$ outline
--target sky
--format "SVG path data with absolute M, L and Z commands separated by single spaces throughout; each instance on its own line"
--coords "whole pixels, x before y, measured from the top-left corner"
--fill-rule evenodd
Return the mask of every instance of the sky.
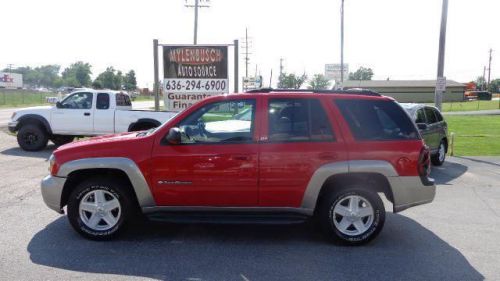
M 153 75 L 153 39 L 159 39 L 162 44 L 193 44 L 194 9 L 183 6 L 186 0 L 144 0 L 140 1 L 122 0 L 2 0 L 0 50 L 0 69 L 11 63 L 15 66 L 57 64 L 63 68 L 78 60 L 91 63 L 94 77 L 111 65 L 122 71 L 136 70 L 139 87 L 152 87 Z M 231 44 L 234 39 L 244 39 L 246 27 L 251 40 L 249 73 L 254 74 L 257 66 L 257 72 L 264 76 L 265 86 L 269 84 L 270 73 L 272 68 L 274 85 L 278 77 L 280 58 L 284 58 L 284 71 L 300 74 L 324 73 L 325 63 L 340 63 L 340 0 L 311 0 L 307 1 L 283 0 L 210 0 L 210 7 L 199 10 L 198 44 Z M 373 68 L 375 79 L 435 79 L 437 71 L 437 59 L 442 0 L 345 0 L 345 60 L 351 72 L 361 66 Z M 500 36 L 498 32 L 500 25 L 500 0 L 450 0 L 449 5 L 446 43 L 445 76 L 449 79 L 465 83 L 483 74 L 483 67 L 488 65 L 489 48 L 493 48 L 492 79 L 500 77 Z M 240 76 L 245 73 L 243 55 L 240 49 Z M 229 53 L 231 61 L 233 53 L 232 48 Z

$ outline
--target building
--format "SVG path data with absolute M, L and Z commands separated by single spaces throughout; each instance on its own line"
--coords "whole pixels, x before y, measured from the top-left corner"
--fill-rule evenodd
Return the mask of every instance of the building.
M 394 98 L 399 102 L 433 103 L 434 100 L 436 80 L 348 80 L 343 82 L 344 89 L 359 88 L 369 89 Z M 463 101 L 464 99 L 465 85 L 452 80 L 446 80 L 446 91 L 443 96 L 443 102 Z

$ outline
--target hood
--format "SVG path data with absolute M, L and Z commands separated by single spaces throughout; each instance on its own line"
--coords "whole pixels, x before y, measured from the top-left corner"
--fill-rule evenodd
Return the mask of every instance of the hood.
M 96 145 L 114 143 L 137 138 L 138 132 L 127 132 L 125 133 L 117 134 L 101 136 L 89 138 L 84 139 L 79 141 L 75 141 L 60 147 L 56 150 L 61 151 L 76 148 L 90 147 Z
M 15 111 L 16 117 L 17 118 L 18 118 L 24 115 L 31 114 L 39 114 L 43 116 L 44 116 L 51 113 L 49 113 L 52 108 L 52 106 L 38 106 L 34 107 L 30 107 L 19 109 Z

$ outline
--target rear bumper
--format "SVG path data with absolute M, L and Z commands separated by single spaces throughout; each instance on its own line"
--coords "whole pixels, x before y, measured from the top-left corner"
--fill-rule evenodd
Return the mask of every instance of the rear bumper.
M 433 179 L 427 178 L 423 180 L 417 176 L 410 176 L 404 177 L 389 177 L 389 182 L 391 186 L 394 201 L 393 204 L 394 212 L 400 212 L 408 208 L 432 202 L 435 196 L 436 187 Z
M 57 177 L 49 175 L 44 178 L 41 183 L 41 191 L 43 199 L 46 205 L 50 208 L 61 214 L 64 213 L 61 207 L 61 198 L 62 192 L 66 178 Z

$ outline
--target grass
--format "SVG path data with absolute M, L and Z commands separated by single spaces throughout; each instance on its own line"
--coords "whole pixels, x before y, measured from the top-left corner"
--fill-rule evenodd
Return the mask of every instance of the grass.
M 18 90 L 0 89 L 0 108 L 17 107 L 22 107 L 40 105 L 46 105 L 50 104 L 46 102 L 46 97 L 53 97 L 58 95 L 50 92 L 47 93 L 43 92 L 38 92 L 26 90 Z
M 445 118 L 449 126 L 448 131 L 455 133 L 454 142 L 454 155 L 459 156 L 500 156 L 500 115 L 490 115 L 488 116 L 446 116 Z
M 442 111 L 445 112 L 462 111 L 466 111 L 487 110 L 500 109 L 500 102 L 497 100 L 486 101 L 484 100 L 478 100 L 474 101 L 452 102 L 447 102 L 442 104 Z M 434 104 L 432 103 L 428 103 L 428 105 L 434 106 Z
M 140 95 L 136 97 L 134 101 L 145 101 L 154 100 L 154 96 L 152 96 Z

